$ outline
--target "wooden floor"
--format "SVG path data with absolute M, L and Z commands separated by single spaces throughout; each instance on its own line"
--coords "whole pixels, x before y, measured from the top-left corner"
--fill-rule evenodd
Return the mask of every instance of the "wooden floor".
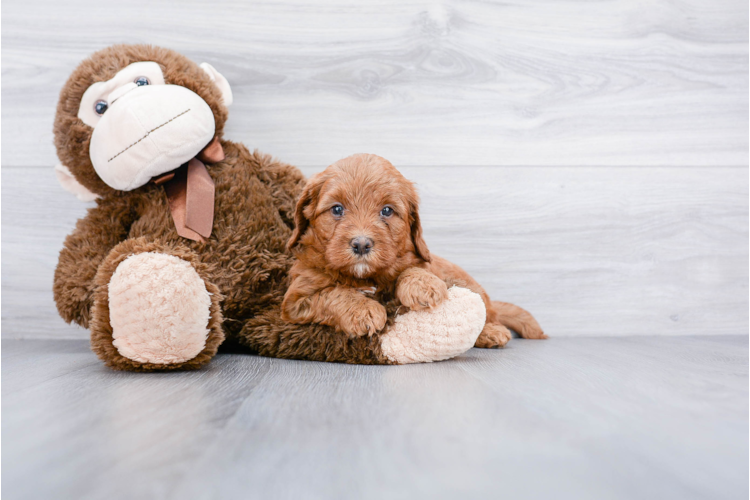
M 3 499 L 94 499 L 371 498 L 744 499 L 748 497 L 748 338 L 744 336 L 576 338 L 537 341 L 513 340 L 506 350 L 473 350 L 456 359 L 434 364 L 393 367 L 352 366 L 270 359 L 244 354 L 222 354 L 202 371 L 190 373 L 139 374 L 111 372 L 100 364 L 83 340 L 2 340 L 3 448 Z

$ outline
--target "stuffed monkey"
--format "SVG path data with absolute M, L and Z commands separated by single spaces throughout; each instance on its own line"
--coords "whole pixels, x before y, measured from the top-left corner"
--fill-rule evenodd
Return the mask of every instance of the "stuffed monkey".
M 486 319 L 481 297 L 463 288 L 453 287 L 448 300 L 432 311 L 414 311 L 398 315 L 393 307 L 383 333 L 353 338 L 324 325 L 292 325 L 281 320 L 280 309 L 293 257 L 284 249 L 294 226 L 294 207 L 305 181 L 299 170 L 221 137 L 233 96 L 228 81 L 209 64 L 198 65 L 172 50 L 143 45 L 117 45 L 99 51 L 78 66 L 61 91 L 54 124 L 55 145 L 61 162 L 55 169 L 60 183 L 82 199 L 96 202 L 64 242 L 54 279 L 54 296 L 61 318 L 90 329 L 92 350 L 113 369 L 137 371 L 196 369 L 209 362 L 224 339 L 231 339 L 264 356 L 362 364 L 393 364 L 436 361 L 456 356 L 472 347 Z

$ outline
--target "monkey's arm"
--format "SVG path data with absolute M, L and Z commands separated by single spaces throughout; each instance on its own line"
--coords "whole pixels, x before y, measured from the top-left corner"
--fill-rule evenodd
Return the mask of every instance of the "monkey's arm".
M 352 337 L 375 334 L 385 326 L 387 315 L 385 308 L 378 302 L 365 296 L 354 288 L 343 286 L 337 286 L 312 270 L 299 271 L 293 268 L 292 272 L 293 280 L 285 295 L 282 305 L 282 319 L 290 323 L 301 324 L 316 323 L 335 327 Z
M 67 323 L 74 322 L 88 329 L 94 284 L 94 279 L 100 264 L 114 246 L 126 239 L 131 225 L 136 217 L 134 208 L 122 198 L 99 201 L 97 206 L 89 210 L 87 216 L 78 221 L 74 230 L 66 239 L 60 253 L 54 277 L 53 291 L 56 304 L 60 315 Z
M 274 202 L 278 208 L 281 218 L 290 229 L 294 229 L 294 213 L 297 201 L 307 180 L 298 168 L 284 163 L 273 160 L 270 156 L 254 153 L 259 164 L 259 178 L 270 189 Z

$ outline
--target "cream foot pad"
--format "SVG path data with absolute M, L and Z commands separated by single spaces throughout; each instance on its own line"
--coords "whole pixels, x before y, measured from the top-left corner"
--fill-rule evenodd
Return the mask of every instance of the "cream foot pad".
M 203 281 L 193 267 L 187 262 L 174 256 L 158 253 L 141 253 L 129 257 L 118 266 L 109 283 L 109 298 L 110 320 L 113 332 L 113 344 L 123 356 L 138 362 L 161 364 L 185 362 L 197 356 L 204 348 L 208 332 L 210 297 Z
M 448 299 L 432 310 L 412 311 L 396 318 L 394 327 L 381 337 L 381 346 L 383 354 L 390 360 L 400 364 L 439 361 L 454 357 L 470 349 L 483 329 L 486 319 L 486 311 L 483 301 L 479 295 L 465 288 L 453 287 L 448 290 L 449 295 Z

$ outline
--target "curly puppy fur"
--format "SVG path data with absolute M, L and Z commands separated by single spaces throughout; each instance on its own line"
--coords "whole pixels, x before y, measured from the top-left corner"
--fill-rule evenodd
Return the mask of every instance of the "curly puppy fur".
M 492 302 L 483 288 L 460 267 L 430 253 L 422 235 L 418 206 L 419 200 L 414 186 L 386 160 L 375 155 L 359 154 L 338 161 L 310 179 L 303 191 L 294 214 L 296 227 L 288 243 L 298 260 L 291 269 L 292 282 L 285 295 L 282 310 L 283 319 L 296 324 L 314 323 L 331 326 L 353 338 L 372 335 L 382 329 L 388 319 L 383 303 L 395 300 L 410 310 L 432 309 L 448 297 L 446 281 L 460 284 L 481 296 L 487 309 L 487 321 L 475 347 L 502 347 L 511 339 L 509 326 L 525 338 L 547 338 L 535 320 L 527 311 L 511 304 Z
M 280 308 L 293 259 L 285 247 L 292 233 L 295 204 L 306 181 L 298 169 L 256 152 L 252 154 L 244 145 L 220 139 L 227 114 L 220 92 L 198 65 L 174 51 L 142 45 L 121 45 L 104 49 L 85 61 L 75 70 L 62 90 L 54 126 L 55 142 L 60 159 L 70 169 L 76 180 L 100 197 L 68 237 L 60 254 L 53 287 L 56 304 L 63 319 L 90 329 L 92 348 L 110 367 L 121 370 L 144 371 L 200 368 L 210 360 L 225 337 L 266 356 L 364 364 L 392 364 L 382 352 L 378 338 L 349 339 L 347 335 L 332 328 L 318 325 L 293 325 L 282 320 Z M 163 188 L 150 183 L 132 191 L 118 191 L 109 187 L 97 176 L 89 157 L 89 146 L 93 129 L 76 117 L 82 95 L 92 83 L 109 79 L 125 66 L 138 61 L 155 61 L 161 66 L 166 83 L 187 87 L 205 100 L 213 111 L 216 125 L 216 137 L 221 140 L 226 159 L 206 166 L 215 183 L 215 218 L 211 237 L 205 243 L 188 240 L 176 234 Z M 192 264 L 211 295 L 209 333 L 204 350 L 193 360 L 175 364 L 140 363 L 122 356 L 114 346 L 109 318 L 108 284 L 119 263 L 129 256 L 143 252 L 158 252 L 178 257 Z

